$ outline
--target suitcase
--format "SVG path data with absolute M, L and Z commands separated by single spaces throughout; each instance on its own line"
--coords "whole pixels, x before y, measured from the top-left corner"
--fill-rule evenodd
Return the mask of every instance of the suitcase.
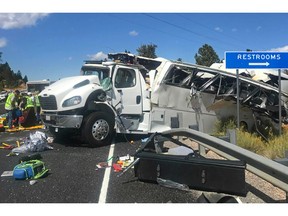
M 217 159 L 210 159 L 200 156 L 196 150 L 187 155 L 173 155 L 165 154 L 165 149 L 162 147 L 165 140 L 171 141 L 177 145 L 186 146 L 183 143 L 170 137 L 164 136 L 157 134 L 153 134 L 147 141 L 140 150 L 136 152 L 135 157 L 140 159 L 135 165 L 134 168 L 135 175 L 140 181 L 156 183 L 167 179 L 170 183 L 173 182 L 177 185 L 181 184 L 187 186 L 192 189 L 229 194 L 233 195 L 246 196 L 247 192 L 246 188 L 245 175 L 246 163 L 243 161 L 236 161 Z

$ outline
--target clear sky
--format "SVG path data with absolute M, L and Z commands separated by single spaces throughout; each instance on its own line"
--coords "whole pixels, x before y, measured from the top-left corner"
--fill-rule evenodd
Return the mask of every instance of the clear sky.
M 248 49 L 255 51 L 288 51 L 288 12 L 277 11 L 261 12 L 242 11 L 228 10 L 195 12 L 195 10 L 187 10 L 183 4 L 182 10 L 173 12 L 173 5 L 167 10 L 161 10 L 161 6 L 156 7 L 156 11 L 123 11 L 119 8 L 110 9 L 105 11 L 98 7 L 94 10 L 89 8 L 83 11 L 78 11 L 74 9 L 66 11 L 62 8 L 45 11 L 37 7 L 31 11 L 26 4 L 22 10 L 21 6 L 16 10 L 16 14 L 10 13 L 11 7 L 6 11 L 0 10 L 0 52 L 2 52 L 2 63 L 7 61 L 14 72 L 20 71 L 23 77 L 27 75 L 29 81 L 45 79 L 56 80 L 63 77 L 78 75 L 83 61 L 89 59 L 98 59 L 104 57 L 111 52 L 122 52 L 126 50 L 136 54 L 136 49 L 145 44 L 157 44 L 156 55 L 160 57 L 175 60 L 179 58 L 186 62 L 195 63 L 194 56 L 202 45 L 209 44 L 214 48 L 220 59 L 224 58 L 225 51 L 244 51 Z M 34 13 L 40 11 L 45 13 Z M 112 6 L 113 1 L 109 1 Z

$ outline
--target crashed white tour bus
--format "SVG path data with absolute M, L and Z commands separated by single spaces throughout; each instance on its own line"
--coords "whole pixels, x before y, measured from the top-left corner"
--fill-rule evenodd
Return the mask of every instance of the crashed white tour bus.
M 111 143 L 115 133 L 130 134 L 146 134 L 165 131 L 174 128 L 193 128 L 206 133 L 212 133 L 217 120 L 232 117 L 236 118 L 236 76 L 228 72 L 212 68 L 159 58 L 151 59 L 127 53 L 116 53 L 107 55 L 111 61 L 86 61 L 82 67 L 80 76 L 69 77 L 61 79 L 44 89 L 39 96 L 42 112 L 41 117 L 44 123 L 56 137 L 68 132 L 81 135 L 91 147 L 95 147 Z M 278 117 L 278 88 L 266 83 L 261 83 L 250 78 L 240 76 L 240 122 L 250 131 L 256 123 L 262 122 L 266 117 L 277 125 Z M 288 95 L 284 90 L 282 94 L 283 122 L 286 122 L 286 114 Z

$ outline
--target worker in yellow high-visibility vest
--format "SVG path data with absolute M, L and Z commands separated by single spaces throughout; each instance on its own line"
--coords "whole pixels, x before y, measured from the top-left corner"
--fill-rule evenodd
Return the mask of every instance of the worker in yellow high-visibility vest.
M 12 127 L 13 120 L 15 117 L 15 112 L 18 105 L 17 105 L 20 94 L 19 90 L 15 90 L 15 91 L 10 93 L 7 98 L 5 104 L 5 109 L 7 113 L 6 121 L 7 120 L 8 122 L 8 126 L 10 130 Z
M 28 91 L 27 96 L 25 96 L 26 101 L 25 102 L 25 107 L 23 113 L 24 121 L 20 124 L 24 127 L 28 127 L 35 126 L 36 124 L 36 114 L 35 99 L 32 93 Z
M 26 96 L 26 104 L 25 109 L 32 108 L 34 108 L 34 98 L 30 92 L 27 93 L 28 96 Z

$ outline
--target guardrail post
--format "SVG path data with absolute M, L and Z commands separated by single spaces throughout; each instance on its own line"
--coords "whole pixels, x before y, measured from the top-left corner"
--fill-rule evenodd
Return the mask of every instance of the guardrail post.
M 199 154 L 204 157 L 205 157 L 206 153 L 205 147 L 204 147 L 200 144 L 198 144 L 198 146 Z M 189 125 L 189 129 L 193 129 L 194 130 L 199 131 L 199 124 L 195 125 Z
M 236 130 L 234 129 L 228 129 L 227 128 L 226 135 L 222 137 L 217 137 L 220 139 L 233 144 L 237 145 L 237 137 Z
M 206 150 L 204 146 L 200 144 L 198 144 L 199 152 L 200 155 L 204 157 L 206 156 Z
M 230 143 L 237 145 L 237 137 L 236 130 L 234 129 L 227 129 L 227 135 L 229 138 Z

